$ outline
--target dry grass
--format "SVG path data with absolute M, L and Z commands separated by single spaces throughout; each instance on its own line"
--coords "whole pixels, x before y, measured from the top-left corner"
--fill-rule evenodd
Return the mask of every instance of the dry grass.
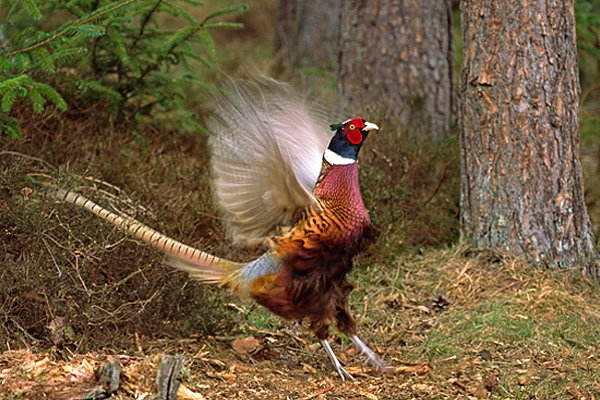
M 90 118 L 86 124 L 66 120 L 64 128 L 54 130 L 54 136 L 43 136 L 31 131 L 23 142 L 5 141 L 1 158 L 2 172 L 1 224 L 3 255 L 2 284 L 3 346 L 50 345 L 47 324 L 61 316 L 76 334 L 55 344 L 76 343 L 77 352 L 105 346 L 128 346 L 118 341 L 132 333 L 131 327 L 145 335 L 153 336 L 165 321 L 184 321 L 170 326 L 159 335 L 188 335 L 194 332 L 208 332 L 221 326 L 227 319 L 217 313 L 197 318 L 188 308 L 202 308 L 207 304 L 214 304 L 216 309 L 226 300 L 213 289 L 186 284 L 187 278 L 162 266 L 162 257 L 150 249 L 133 242 L 111 227 L 84 213 L 57 204 L 33 193 L 38 188 L 30 179 L 53 179 L 59 184 L 81 190 L 95 198 L 105 192 L 114 196 L 109 202 L 164 231 L 210 250 L 227 249 L 214 209 L 208 178 L 203 136 L 182 137 L 177 142 L 149 131 L 143 140 L 127 133 L 110 131 L 95 136 L 92 129 L 106 122 Z M 102 182 L 128 187 L 127 195 Z M 50 167 L 48 161 L 59 166 Z

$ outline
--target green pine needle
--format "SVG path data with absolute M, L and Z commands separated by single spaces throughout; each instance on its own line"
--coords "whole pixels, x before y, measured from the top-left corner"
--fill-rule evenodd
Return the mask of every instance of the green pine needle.
M 35 113 L 42 113 L 50 103 L 60 110 L 66 110 L 72 97 L 79 102 L 91 102 L 102 100 L 122 121 L 145 122 L 158 118 L 169 119 L 170 125 L 189 130 L 198 130 L 194 113 L 184 112 L 185 96 L 191 85 L 203 85 L 192 73 L 197 63 L 209 69 L 217 56 L 217 46 L 211 34 L 211 29 L 241 29 L 243 24 L 219 20 L 228 15 L 244 11 L 249 7 L 243 4 L 230 6 L 208 13 L 199 21 L 188 7 L 204 5 L 199 0 L 124 0 L 92 2 L 85 0 L 70 0 L 66 3 L 59 0 L 21 0 L 8 4 L 7 19 L 11 23 L 3 30 L 8 46 L 0 51 L 0 108 L 7 115 L 19 99 L 24 99 Z M 52 17 L 57 11 L 75 17 L 51 31 L 45 31 L 39 27 L 47 26 L 44 20 Z M 0 132 L 16 137 L 21 134 L 14 119 L 0 118 Z M 164 29 L 159 23 L 163 14 L 178 18 L 185 26 L 175 31 Z M 198 53 L 198 43 L 207 51 Z M 60 94 L 52 85 L 61 85 Z M 177 64 L 177 76 L 172 72 Z M 184 67 L 191 72 L 179 72 Z M 31 21 L 42 21 L 38 25 Z

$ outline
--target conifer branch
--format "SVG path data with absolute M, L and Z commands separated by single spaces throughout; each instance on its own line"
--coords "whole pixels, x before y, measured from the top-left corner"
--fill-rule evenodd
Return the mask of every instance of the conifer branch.
M 59 32 L 41 41 L 30 46 L 19 49 L 3 54 L 0 53 L 0 56 L 13 57 L 18 54 L 29 52 L 44 46 L 53 41 L 65 35 L 71 31 L 73 26 L 82 26 L 90 22 L 101 18 L 119 9 L 139 0 L 125 0 L 124 2 L 112 4 L 108 9 L 104 10 L 101 9 L 85 18 L 75 22 L 65 24 Z

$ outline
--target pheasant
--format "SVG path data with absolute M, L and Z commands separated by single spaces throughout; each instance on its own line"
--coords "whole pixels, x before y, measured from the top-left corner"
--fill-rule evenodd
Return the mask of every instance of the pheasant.
M 268 250 L 258 259 L 244 263 L 229 261 L 185 245 L 162 234 L 128 216 L 111 212 L 74 192 L 56 188 L 49 192 L 56 198 L 86 209 L 166 253 L 166 264 L 189 273 L 192 279 L 217 284 L 240 296 L 249 297 L 275 314 L 290 320 L 310 320 L 310 328 L 322 345 L 341 379 L 354 379 L 343 367 L 328 343 L 329 326 L 333 324 L 357 346 L 370 364 L 380 371 L 386 370 L 386 365 L 357 335 L 357 326 L 349 311 L 348 297 L 354 286 L 346 278 L 352 267 L 352 261 L 366 242 L 376 235 L 359 189 L 357 158 L 362 145 L 370 133 L 379 129 L 376 125 L 358 117 L 330 126 L 333 136 L 328 133 L 320 115 L 285 85 L 274 81 L 263 81 L 256 83 L 240 83 L 233 85 L 228 94 L 217 94 L 215 115 L 209 123 L 212 167 L 216 197 L 222 212 L 228 237 L 235 244 L 255 245 L 264 244 Z

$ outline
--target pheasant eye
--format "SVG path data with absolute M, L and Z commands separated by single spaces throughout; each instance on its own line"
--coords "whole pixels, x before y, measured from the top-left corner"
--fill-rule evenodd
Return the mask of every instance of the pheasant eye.
M 346 121 L 342 126 L 343 131 L 346 133 L 346 137 L 348 141 L 352 144 L 356 145 L 361 143 L 363 139 L 363 135 L 360 130 L 365 126 L 362 118 L 358 117 L 351 120 Z

